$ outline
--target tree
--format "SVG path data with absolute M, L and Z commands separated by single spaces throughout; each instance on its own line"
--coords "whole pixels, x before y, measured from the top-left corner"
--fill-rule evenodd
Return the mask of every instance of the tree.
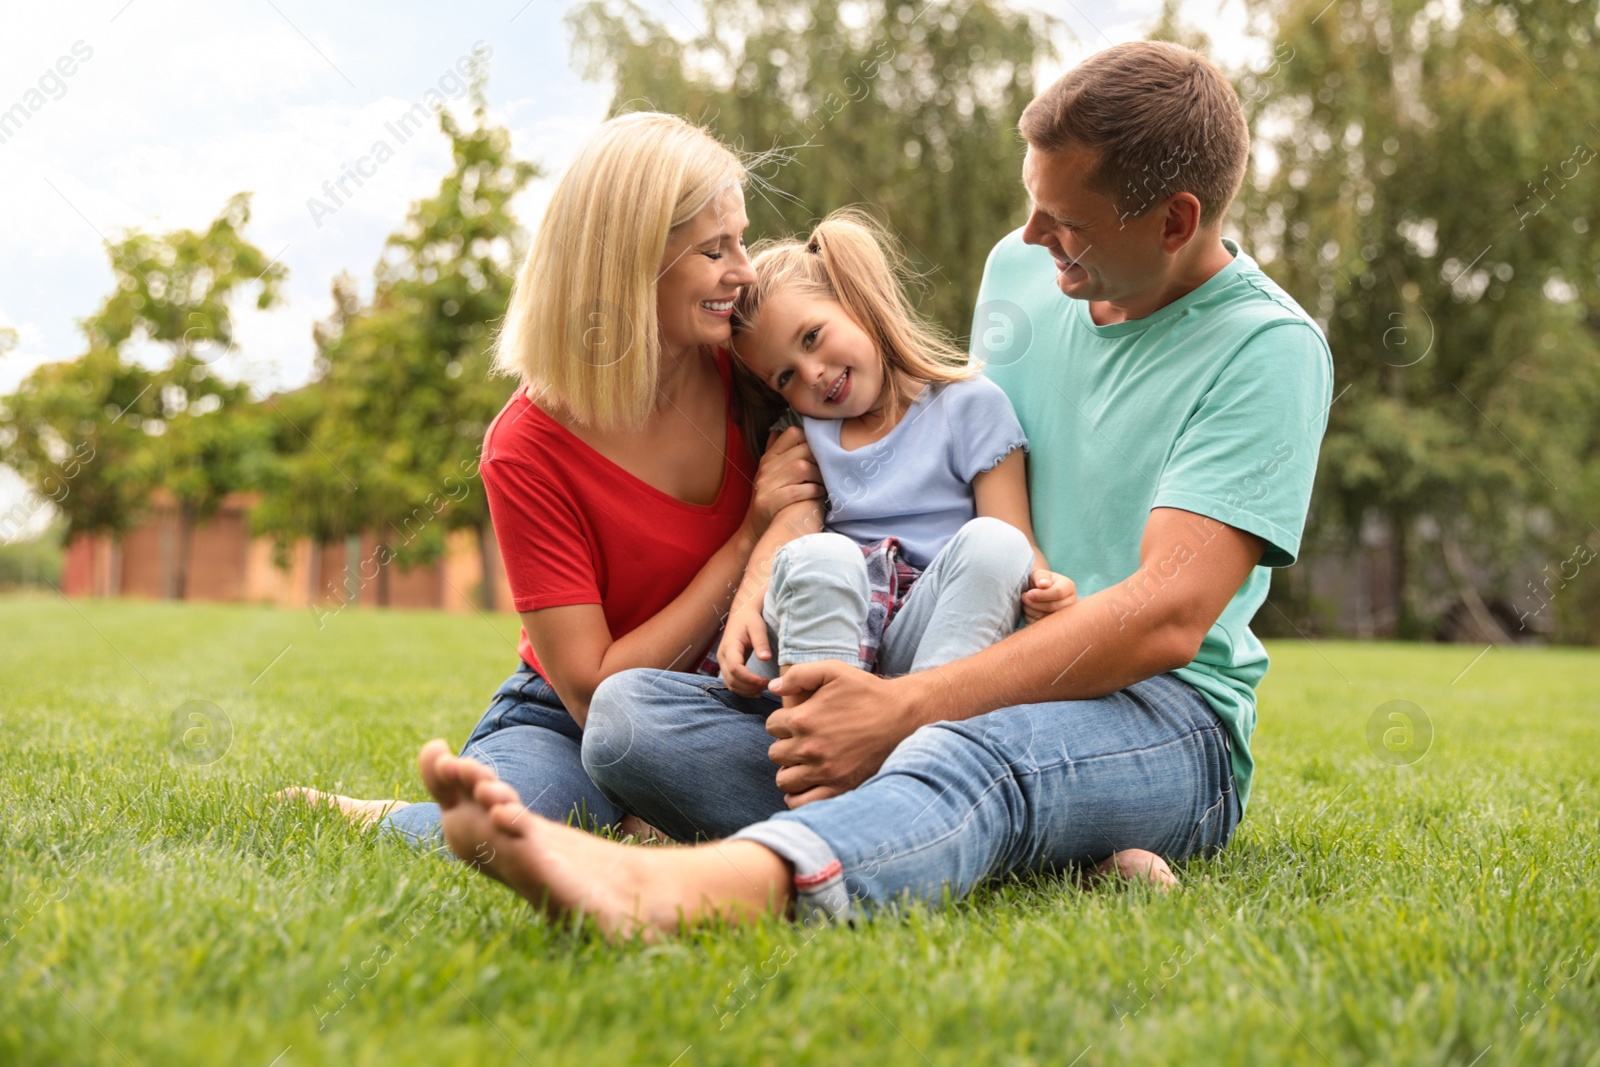
M 93 347 L 119 349 L 130 341 L 146 340 L 168 346 L 176 360 L 207 368 L 233 346 L 231 305 L 237 290 L 258 285 L 256 307 L 267 310 L 280 302 L 280 287 L 288 271 L 241 236 L 250 216 L 250 193 L 235 193 L 205 231 L 179 230 L 157 236 L 133 230 L 108 248 L 117 285 L 98 310 L 81 324 Z M 189 380 L 199 382 L 206 374 L 194 373 Z M 189 388 L 180 380 L 174 380 L 178 388 Z
M 225 383 L 210 375 L 182 386 L 172 382 L 174 377 L 193 377 L 181 362 L 161 377 L 163 395 L 169 411 L 164 432 L 151 443 L 163 486 L 175 497 L 179 510 L 177 562 L 171 596 L 184 599 L 195 528 L 214 517 L 228 494 L 258 487 L 268 460 L 269 429 L 264 423 L 264 415 L 250 401 L 248 386 Z
M 119 535 L 134 525 L 154 483 L 143 420 L 159 415 L 155 373 L 124 361 L 116 350 L 95 346 L 77 360 L 40 365 L 26 377 L 15 393 L 0 401 L 0 460 L 15 470 L 35 496 L 54 505 L 64 518 L 63 537 L 90 532 Z M 0 528 L 0 534 L 11 536 L 17 531 Z M 20 529 L 27 516 L 12 524 Z
M 235 194 L 205 231 L 178 230 L 154 237 L 134 230 L 110 248 L 118 285 L 84 326 L 93 343 L 113 348 L 140 341 L 160 343 L 172 351 L 172 363 L 153 380 L 160 416 L 145 420 L 144 431 L 151 437 L 149 467 L 153 478 L 176 496 L 179 509 L 178 550 L 171 596 L 183 599 L 195 526 L 213 516 L 226 494 L 250 485 L 262 440 L 251 417 L 237 408 L 248 400 L 248 387 L 221 381 L 211 366 L 234 346 L 230 306 L 238 290 L 257 285 L 256 307 L 264 309 L 277 305 L 286 271 L 241 234 L 250 217 L 249 193 Z
M 315 381 L 301 388 L 265 398 L 261 403 L 269 445 L 269 459 L 261 474 L 262 499 L 251 512 L 251 531 L 273 537 L 279 565 L 287 565 L 289 546 L 304 536 L 320 545 L 339 541 L 364 528 L 364 517 L 357 512 L 359 484 L 314 443 L 319 440 L 327 442 L 333 431 L 326 423 L 333 421 L 323 384 Z
M 451 143 L 453 167 L 434 195 L 413 204 L 402 227 L 388 239 L 376 271 L 372 303 L 362 305 L 352 278 L 342 277 L 334 283 L 335 314 L 317 329 L 320 381 L 315 387 L 324 405 L 307 431 L 314 453 L 291 461 L 296 477 L 281 477 L 261 521 L 283 534 L 296 529 L 343 536 L 368 528 L 383 531 L 379 563 L 394 559 L 404 566 L 438 557 L 450 529 L 473 529 L 489 576 L 493 534 L 476 462 L 488 424 L 503 405 L 512 386 L 490 375 L 491 326 L 505 313 L 524 238 L 509 203 L 539 171 L 534 163 L 513 159 L 508 131 L 488 124 L 482 61 L 473 80 L 474 128 L 464 129 L 440 107 L 439 127 Z M 378 601 L 386 602 L 385 567 L 378 569 Z M 494 582 L 484 582 L 485 606 L 493 607 Z M 303 477 L 317 488 L 308 496 Z
M 1025 200 L 1018 185 L 1022 147 L 1014 125 L 1035 91 L 1034 64 L 1052 54 L 1051 36 L 1059 24 L 1049 16 L 1019 11 L 997 0 L 863 0 L 856 2 L 704 0 L 696 24 L 707 31 L 682 41 L 631 0 L 591 0 L 568 16 L 585 74 L 614 81 L 612 111 L 648 107 L 682 115 L 705 124 L 729 144 L 757 154 L 747 201 L 752 234 L 777 236 L 804 231 L 824 214 L 850 203 L 866 203 L 883 215 L 902 237 L 914 266 L 936 280 L 923 309 L 957 335 L 968 331 L 983 264 L 995 241 L 1025 218 Z
M 1600 134 L 1583 118 L 1600 112 L 1600 85 L 1589 59 L 1598 4 L 1438 6 L 1419 0 L 1369 0 L 1325 6 L 1326 0 L 1257 1 L 1255 13 L 1277 18 L 1277 45 L 1271 63 L 1239 81 L 1256 133 L 1256 150 L 1276 163 L 1259 189 L 1247 185 L 1242 217 L 1263 265 L 1325 325 L 1336 361 L 1335 395 L 1321 461 L 1312 539 L 1352 547 L 1376 530 L 1388 546 L 1397 612 L 1391 632 L 1417 638 L 1451 599 L 1464 604 L 1485 638 L 1504 638 L 1507 627 L 1493 618 L 1472 577 L 1485 572 L 1501 598 L 1531 604 L 1509 585 L 1511 572 L 1535 558 L 1560 561 L 1591 529 L 1600 432 L 1592 415 L 1600 398 L 1600 292 L 1588 229 L 1597 204 Z M 1452 591 L 1443 601 L 1424 596 L 1425 578 Z
M 0 459 L 17 469 L 33 490 L 63 511 L 67 536 L 80 533 L 122 534 L 137 522 L 154 485 L 171 485 L 180 502 L 179 596 L 194 524 L 211 515 L 223 495 L 243 485 L 247 435 L 225 421 L 246 395 L 245 387 L 222 382 L 209 366 L 233 346 L 230 304 L 239 291 L 257 285 L 257 307 L 273 307 L 286 271 L 241 236 L 249 217 L 249 193 L 233 196 L 205 231 L 177 230 L 157 236 L 133 230 L 107 247 L 117 284 L 97 310 L 80 322 L 90 348 L 80 359 L 38 367 L 0 407 Z M 124 358 L 124 347 L 147 342 L 164 345 L 173 353 L 170 366 L 153 372 Z

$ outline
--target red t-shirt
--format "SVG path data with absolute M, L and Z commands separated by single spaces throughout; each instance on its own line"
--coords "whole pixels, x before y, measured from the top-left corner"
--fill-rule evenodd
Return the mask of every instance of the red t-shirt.
M 719 350 L 716 359 L 727 397 L 725 462 L 718 499 L 705 507 L 685 503 L 651 486 L 612 463 L 530 401 L 525 389 L 518 389 L 487 430 L 480 469 L 499 546 L 517 612 L 580 604 L 600 604 L 613 639 L 617 640 L 659 612 L 682 592 L 710 557 L 732 537 L 744 519 L 752 493 L 756 468 L 736 419 L 728 353 Z M 524 629 L 518 652 L 527 665 L 544 674 Z

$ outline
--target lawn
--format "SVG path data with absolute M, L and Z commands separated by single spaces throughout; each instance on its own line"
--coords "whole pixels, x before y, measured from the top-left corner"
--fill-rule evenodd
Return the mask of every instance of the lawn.
M 548 926 L 487 878 L 352 829 L 329 813 L 266 802 L 266 792 L 296 782 L 362 795 L 421 798 L 411 761 L 424 739 L 462 740 L 516 656 L 511 617 L 348 611 L 318 620 L 308 612 L 24 597 L 0 599 L 0 702 L 7 735 L 0 760 L 0 1064 L 659 1064 L 1066 1064 L 1169 1063 L 1600 1064 L 1600 713 L 1600 652 L 1419 646 L 1278 642 L 1262 693 L 1254 802 L 1232 845 L 1214 861 L 1190 864 L 1170 898 L 1135 889 L 1083 890 L 1051 877 L 1007 881 L 946 907 L 815 933 L 776 922 L 741 931 L 707 930 L 669 946 L 607 945 L 572 928 Z

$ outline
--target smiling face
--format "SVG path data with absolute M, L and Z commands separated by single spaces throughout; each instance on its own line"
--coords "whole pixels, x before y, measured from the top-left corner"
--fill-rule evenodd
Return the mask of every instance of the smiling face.
M 755 276 L 744 249 L 743 234 L 748 225 L 741 188 L 733 185 L 669 236 L 657 280 L 657 311 L 664 354 L 679 356 L 702 345 L 727 345 L 731 335 L 730 320 L 733 303 L 740 287 L 754 282 Z
M 1166 215 L 1158 203 L 1138 217 L 1123 215 L 1112 198 L 1086 184 L 1099 162 L 1096 151 L 1076 146 L 1052 153 L 1029 147 L 1023 165 L 1023 183 L 1031 199 L 1031 211 L 1022 235 L 1025 242 L 1047 248 L 1056 262 L 1058 288 L 1070 298 L 1133 306 L 1164 286 L 1167 266 L 1163 243 Z
M 822 419 L 852 419 L 876 410 L 885 394 L 885 363 L 872 340 L 836 301 L 792 289 L 768 295 L 751 330 L 739 336 L 736 352 L 747 367 L 802 415 Z

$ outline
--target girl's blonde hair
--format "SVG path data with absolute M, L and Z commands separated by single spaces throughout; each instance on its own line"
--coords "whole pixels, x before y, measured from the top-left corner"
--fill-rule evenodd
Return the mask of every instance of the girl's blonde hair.
M 744 183 L 747 170 L 736 155 L 704 129 L 677 116 L 642 111 L 612 118 L 589 140 L 559 182 L 517 278 L 495 350 L 495 367 L 556 401 L 577 423 L 636 429 L 644 423 L 656 401 L 660 359 L 657 282 L 668 238 L 721 194 Z
M 893 237 L 865 212 L 847 207 L 831 214 L 815 227 L 806 241 L 786 240 L 760 249 L 751 262 L 758 280 L 739 292 L 732 313 L 734 343 L 753 329 L 765 302 L 775 294 L 792 290 L 837 302 L 873 341 L 887 368 L 895 372 L 884 375 L 892 411 L 898 411 L 915 396 L 906 394 L 907 381 L 915 384 L 964 380 L 975 376 L 979 369 L 943 330 L 923 318 L 910 302 L 902 281 L 904 257 Z M 774 392 L 738 362 L 747 398 L 752 391 L 765 394 L 770 408 Z

